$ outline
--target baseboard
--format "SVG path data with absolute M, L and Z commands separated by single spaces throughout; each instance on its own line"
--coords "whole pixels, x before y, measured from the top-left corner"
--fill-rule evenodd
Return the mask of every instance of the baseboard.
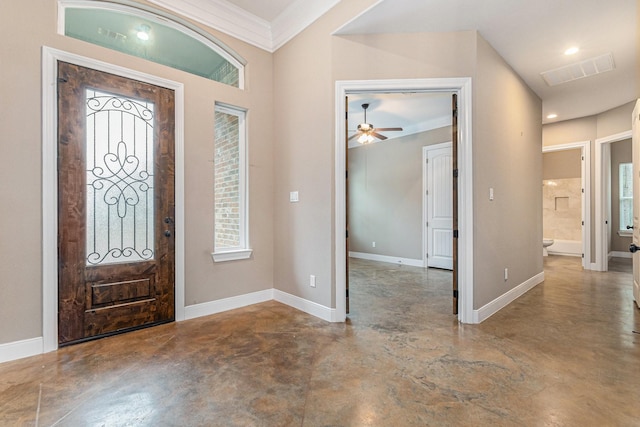
M 366 253 L 359 252 L 355 252 L 349 251 L 349 257 L 375 261 L 406 265 L 418 267 L 424 267 L 424 264 L 423 260 L 405 258 Z
M 544 281 L 544 272 L 541 272 L 497 298 L 477 310 L 474 310 L 473 315 L 473 323 L 480 323 L 488 318 L 515 300 L 540 283 Z
M 296 309 L 330 322 L 336 322 L 336 310 L 275 289 L 265 290 L 185 307 L 185 320 L 193 319 L 268 301 L 275 300 Z M 43 354 L 43 337 L 29 339 L 2 344 L 0 344 L 0 363 L 6 362 L 36 355 Z
M 210 315 L 251 305 L 273 300 L 273 288 L 265 290 L 218 300 L 187 306 L 185 308 L 185 320 L 187 320 Z
M 43 352 L 43 338 L 41 337 L 34 338 L 2 344 L 0 344 L 0 363 L 6 362 L 32 356 L 42 354 Z
M 273 291 L 273 299 L 284 304 L 329 322 L 335 322 L 336 310 L 291 294 L 275 289 Z
M 632 258 L 633 254 L 631 252 L 619 251 L 610 251 L 608 255 L 609 258 L 615 257 L 622 258 Z

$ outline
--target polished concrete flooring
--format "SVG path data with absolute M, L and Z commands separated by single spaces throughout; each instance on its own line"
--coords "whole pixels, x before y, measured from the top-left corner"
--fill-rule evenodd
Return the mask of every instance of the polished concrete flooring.
M 347 324 L 330 324 L 273 301 L 203 318 L 165 325 L 65 348 L 51 353 L 0 365 L 0 425 L 79 426 L 636 426 L 640 425 L 640 334 L 640 310 L 632 305 L 630 268 L 621 261 L 609 273 L 583 272 L 577 258 L 551 257 L 545 259 L 545 281 L 481 325 L 460 325 L 450 313 L 450 272 L 357 260 L 352 261 L 351 314 Z

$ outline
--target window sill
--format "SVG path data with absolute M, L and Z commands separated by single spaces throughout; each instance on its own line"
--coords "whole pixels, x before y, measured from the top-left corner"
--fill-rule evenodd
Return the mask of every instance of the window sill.
M 214 262 L 234 261 L 235 260 L 249 259 L 252 253 L 252 249 L 238 249 L 240 250 L 235 250 L 220 252 L 215 252 L 211 254 Z
M 624 237 L 631 237 L 633 236 L 633 232 L 630 230 L 618 230 L 617 233 L 619 236 Z

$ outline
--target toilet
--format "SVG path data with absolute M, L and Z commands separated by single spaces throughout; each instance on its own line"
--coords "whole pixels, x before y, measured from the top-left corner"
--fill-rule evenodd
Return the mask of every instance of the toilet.
M 548 256 L 548 254 L 547 247 L 548 247 L 554 244 L 554 240 L 552 239 L 543 238 L 543 256 Z

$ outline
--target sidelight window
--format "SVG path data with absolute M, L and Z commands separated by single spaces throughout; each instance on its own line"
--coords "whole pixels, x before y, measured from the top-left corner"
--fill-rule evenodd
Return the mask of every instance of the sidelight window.
M 248 243 L 247 210 L 247 187 L 245 110 L 223 105 L 216 105 L 215 112 L 214 173 L 214 250 L 213 257 L 215 261 L 221 261 L 248 258 L 251 254 Z
M 620 218 L 619 225 L 620 231 L 628 232 L 627 227 L 633 226 L 633 170 L 632 163 L 621 163 L 619 166 L 619 206 Z

